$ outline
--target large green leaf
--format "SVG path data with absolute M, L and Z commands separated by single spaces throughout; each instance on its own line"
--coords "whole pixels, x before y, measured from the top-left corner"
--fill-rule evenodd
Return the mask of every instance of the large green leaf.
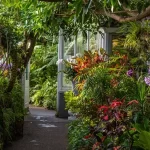
M 138 140 L 134 142 L 134 146 L 137 146 L 144 149 L 145 150 L 150 150 L 150 140 L 149 142 L 150 138 L 150 132 L 145 131 L 141 131 L 140 136 L 139 134 L 139 139 Z

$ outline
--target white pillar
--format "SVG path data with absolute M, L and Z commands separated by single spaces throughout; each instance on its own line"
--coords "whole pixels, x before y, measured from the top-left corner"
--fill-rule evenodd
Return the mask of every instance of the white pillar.
M 64 51 L 64 42 L 63 31 L 61 28 L 59 32 L 59 36 L 58 51 L 58 60 L 62 60 L 63 59 Z M 60 63 L 58 63 L 58 81 L 57 79 L 58 83 L 58 90 L 59 92 L 62 88 L 63 84 L 62 77 L 63 73 L 61 72 L 63 69 L 63 65 L 60 61 Z
M 101 28 L 100 30 L 102 33 L 101 32 L 99 40 L 100 44 L 100 48 L 104 48 L 102 49 L 106 50 L 107 54 L 111 54 L 112 48 L 112 34 L 116 33 L 118 29 L 119 28 Z
M 63 72 L 62 74 L 63 69 L 63 65 L 59 60 L 62 60 L 64 57 L 64 42 L 63 31 L 64 30 L 60 29 L 59 34 L 58 52 L 58 61 L 59 62 L 61 63 L 58 63 L 58 70 L 57 83 L 57 116 L 61 118 L 67 118 L 68 116 L 68 112 L 65 108 L 64 92 L 66 92 L 63 89 Z
M 75 36 L 74 39 L 74 56 L 76 56 L 77 52 L 77 36 Z
M 27 66 L 22 76 L 22 86 L 24 101 L 24 106 L 25 108 L 29 108 L 30 95 L 29 92 L 30 87 L 29 82 L 30 68 L 30 61 L 29 61 Z

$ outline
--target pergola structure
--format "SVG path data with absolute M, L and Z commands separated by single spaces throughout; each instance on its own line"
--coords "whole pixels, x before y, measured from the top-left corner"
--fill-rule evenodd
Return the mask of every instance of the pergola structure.
M 62 60 L 65 59 L 66 59 L 71 56 L 76 56 L 80 51 L 82 54 L 82 50 L 80 50 L 78 44 L 79 46 L 79 42 L 78 39 L 82 37 L 79 34 L 77 38 L 74 38 L 73 45 L 72 51 L 73 49 L 73 51 L 70 55 L 70 51 L 68 55 L 66 51 L 65 52 L 65 47 L 66 43 L 64 40 L 63 34 L 63 30 L 61 28 L 59 34 L 58 52 L 58 75 L 57 96 L 57 107 L 58 117 L 68 117 L 68 112 L 69 111 L 65 110 L 65 107 L 64 92 L 68 90 L 71 90 L 72 88 L 72 87 L 68 85 L 70 84 L 66 84 L 65 80 L 65 76 L 63 72 L 63 65 Z M 111 53 L 112 47 L 112 37 L 115 32 L 116 35 L 117 29 L 118 28 L 102 28 L 99 30 L 103 33 L 96 33 L 98 34 L 94 37 L 95 41 L 95 45 L 94 49 L 100 50 L 100 48 L 103 48 L 109 54 Z M 92 47 L 90 47 L 92 40 L 91 42 L 92 33 L 91 35 L 88 31 L 88 35 L 87 40 L 85 44 L 83 42 L 82 44 L 86 46 L 81 48 L 85 48 L 83 50 L 92 50 Z
M 63 118 L 67 118 L 68 116 L 68 112 L 65 108 L 65 105 L 64 94 L 67 90 L 71 90 L 73 88 L 69 84 L 65 82 L 65 76 L 63 72 L 63 63 L 59 60 L 67 59 L 67 58 L 72 56 L 76 56 L 77 53 L 81 53 L 82 55 L 82 51 L 87 50 L 91 50 L 91 40 L 93 35 L 87 31 L 87 38 L 86 43 L 82 43 L 79 39 L 83 37 L 80 34 L 76 37 L 73 38 L 71 52 L 69 50 L 67 53 L 66 48 L 66 47 L 68 43 L 64 41 L 63 32 L 62 28 L 61 30 L 60 28 L 59 34 L 58 53 L 58 66 L 57 91 L 57 113 L 58 117 Z M 101 28 L 100 30 L 102 34 L 98 33 L 97 34 L 94 38 L 95 47 L 93 48 L 98 50 L 101 48 L 103 48 L 108 54 L 111 53 L 112 47 L 112 35 L 117 32 L 117 28 Z M 29 108 L 29 76 L 30 70 L 29 63 L 22 77 L 22 86 L 24 94 L 24 97 L 25 107 Z M 63 0 L 41 0 L 39 1 L 52 2 L 60 2 Z M 80 42 L 80 47 L 79 45 Z

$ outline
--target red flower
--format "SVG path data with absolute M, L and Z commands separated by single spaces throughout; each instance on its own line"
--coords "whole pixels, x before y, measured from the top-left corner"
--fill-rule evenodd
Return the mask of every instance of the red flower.
M 90 134 L 85 136 L 84 135 L 84 139 L 88 139 L 91 138 L 92 135 Z
M 99 110 L 100 112 L 102 110 L 105 115 L 108 111 L 109 110 L 109 106 L 104 105 L 100 107 Z
M 120 101 L 113 101 L 111 104 L 111 108 L 115 108 L 118 107 L 122 105 L 122 102 Z

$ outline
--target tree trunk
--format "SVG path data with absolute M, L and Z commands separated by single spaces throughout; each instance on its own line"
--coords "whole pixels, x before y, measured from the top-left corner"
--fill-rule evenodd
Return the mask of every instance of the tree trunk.
M 25 69 L 32 55 L 36 42 L 37 35 L 33 35 L 35 34 L 32 32 L 28 35 L 26 35 L 26 38 L 24 42 L 24 48 L 26 56 L 25 56 L 24 60 L 24 64 L 23 65 Z

